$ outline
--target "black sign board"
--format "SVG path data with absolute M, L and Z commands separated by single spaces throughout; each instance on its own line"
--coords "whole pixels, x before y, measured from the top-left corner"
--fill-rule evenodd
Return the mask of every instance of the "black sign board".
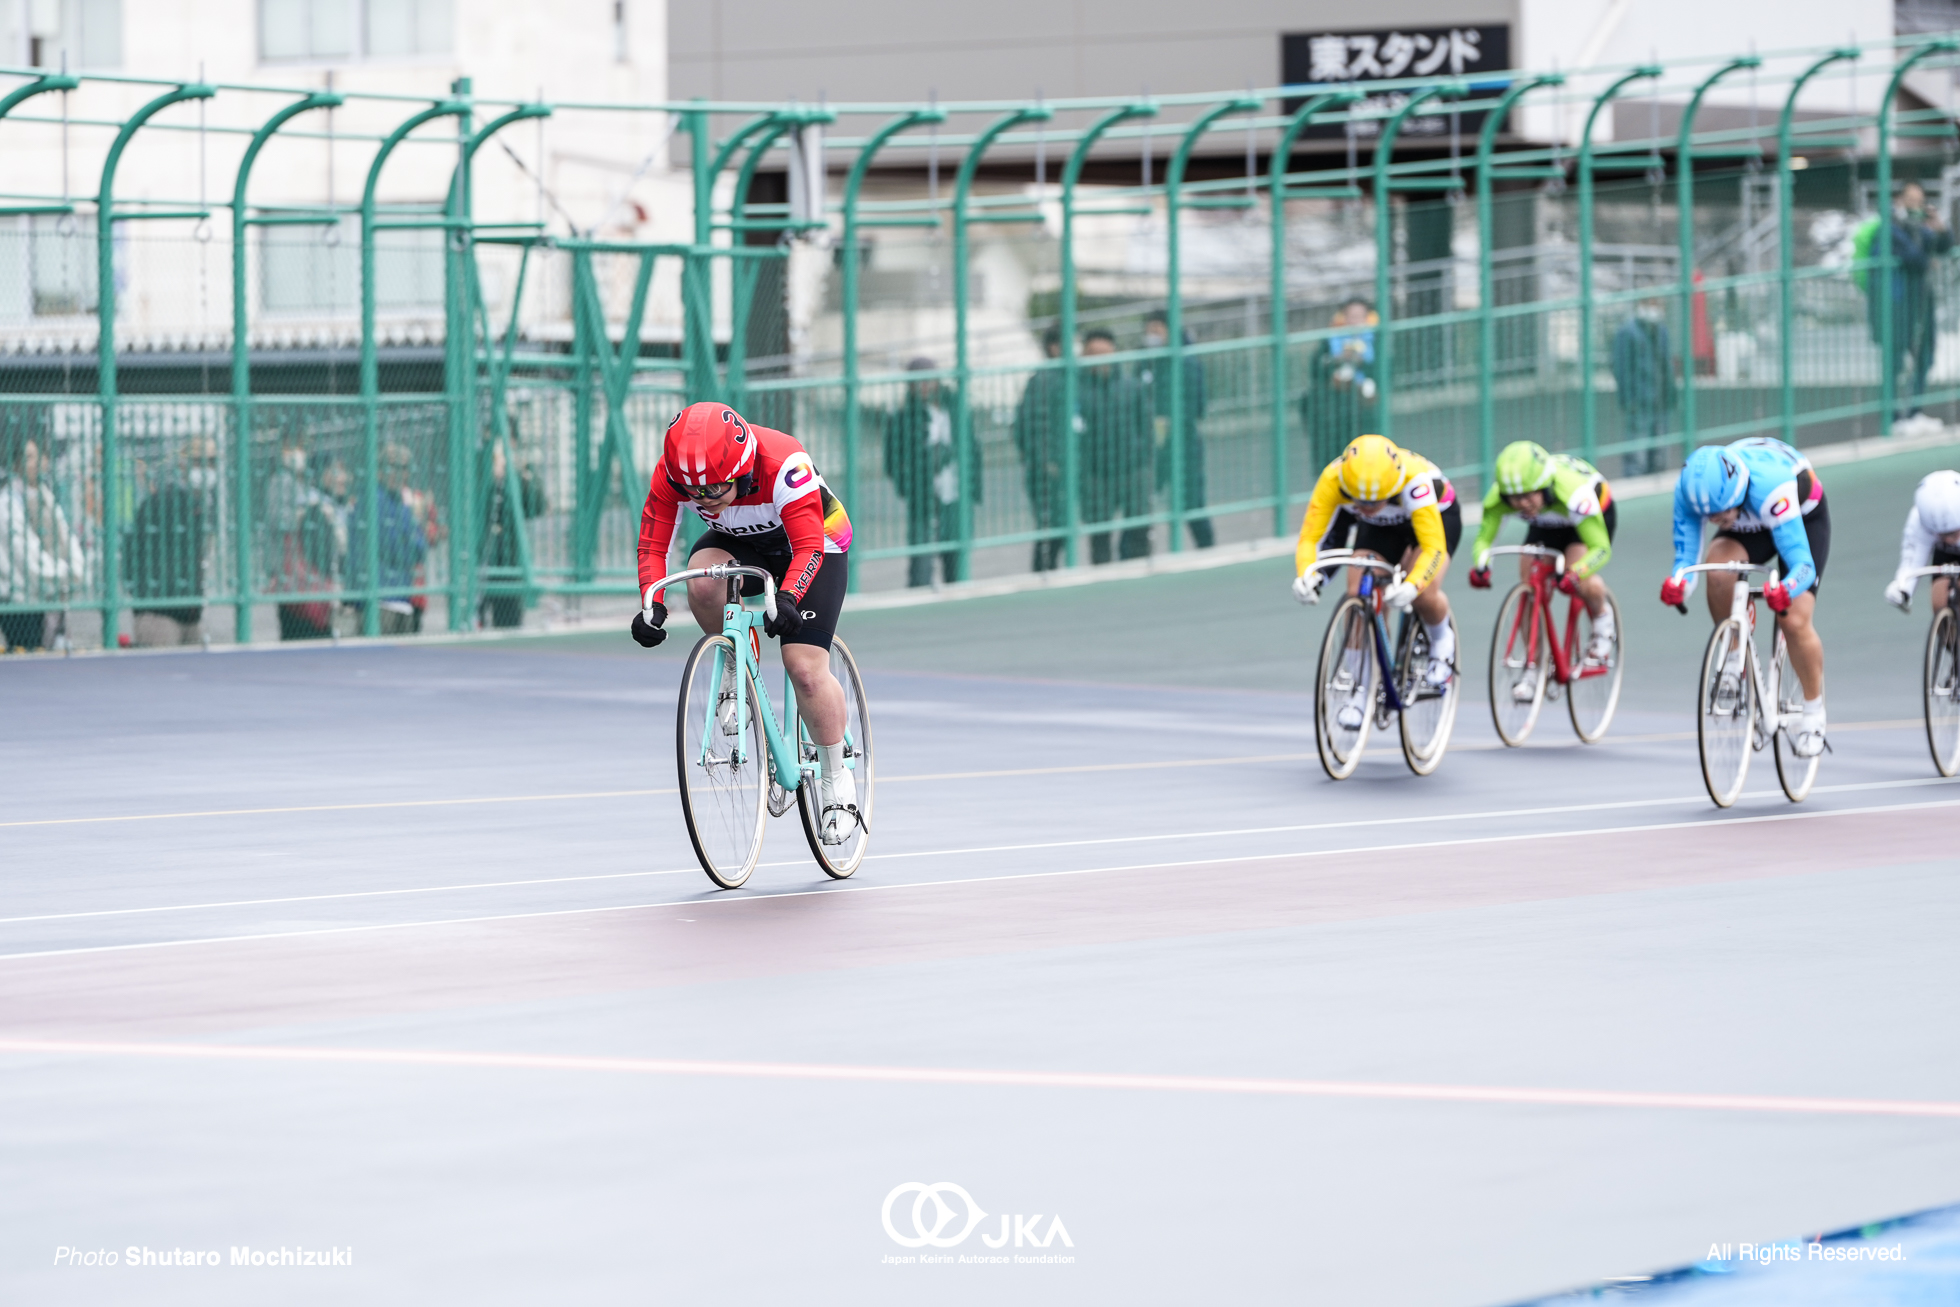
M 1314 84 L 1352 87 L 1366 93 L 1369 82 L 1428 77 L 1461 77 L 1476 85 L 1478 73 L 1503 71 L 1510 67 L 1509 26 L 1501 24 L 1461 27 L 1314 31 L 1281 35 L 1281 77 L 1284 85 Z M 1454 129 L 1468 134 L 1482 129 L 1483 113 L 1456 114 L 1423 115 L 1404 122 L 1400 138 L 1447 136 Z M 1408 99 L 1405 90 L 1367 94 L 1366 107 L 1393 110 Z M 1348 129 L 1342 124 L 1310 126 L 1303 135 L 1322 138 L 1346 136 Z M 1357 122 L 1354 134 L 1365 139 L 1379 135 L 1380 118 Z M 1289 99 L 1286 111 L 1293 112 L 1303 101 Z

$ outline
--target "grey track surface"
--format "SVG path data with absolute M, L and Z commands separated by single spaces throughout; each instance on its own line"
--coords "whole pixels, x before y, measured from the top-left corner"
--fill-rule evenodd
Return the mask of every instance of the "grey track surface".
M 1614 738 L 1584 749 L 1549 709 L 1530 747 L 1502 751 L 1488 727 L 1479 678 L 1495 600 L 1454 581 L 1469 685 L 1453 754 L 1434 777 L 1413 778 L 1385 740 L 1344 785 L 1321 778 L 1302 689 L 1322 621 L 1286 598 L 1284 562 L 847 618 L 873 701 L 881 777 L 874 857 L 851 883 L 826 882 L 785 818 L 749 890 L 717 895 L 692 865 L 672 794 L 671 705 L 682 649 L 640 654 L 621 634 L 490 644 L 6 662 L 0 676 L 11 743 L 0 769 L 0 1042 L 0 1301 L 27 1303 L 999 1302 L 1491 1304 L 1698 1259 L 1709 1245 L 1839 1227 L 1960 1199 L 1960 1119 L 1280 1095 L 1183 1089 L 669 1074 L 548 1060 L 590 1057 L 1960 1102 L 1960 861 L 1949 852 L 1960 791 L 1933 778 L 1916 720 L 1922 611 L 1902 620 L 1879 600 L 1908 491 L 1933 453 L 1831 470 L 1837 538 L 1822 605 L 1836 746 L 1810 803 L 1788 806 L 1763 758 L 1737 811 L 1716 815 L 1700 792 L 1688 705 L 1706 618 L 1682 619 L 1651 601 L 1666 562 L 1664 502 L 1628 503 L 1613 570 L 1634 653 Z M 903 1181 L 960 1183 L 988 1213 L 1060 1215 L 1075 1243 L 1069 1265 L 890 1265 L 879 1205 Z M 341 1270 L 52 1268 L 55 1248 L 280 1246 L 354 1246 L 358 1264 Z M 202 1060 L 141 1051 L 152 1044 L 410 1053 L 411 1061 Z M 509 1054 L 504 1065 L 436 1065 L 424 1053 Z M 102 1051 L 18 1052 L 18 1040 L 101 1044 Z

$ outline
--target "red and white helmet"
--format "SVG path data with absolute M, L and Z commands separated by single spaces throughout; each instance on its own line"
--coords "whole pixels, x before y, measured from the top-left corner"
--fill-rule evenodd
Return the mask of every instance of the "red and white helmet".
M 740 415 L 725 404 L 704 401 L 687 406 L 673 419 L 667 431 L 663 455 L 670 479 L 682 486 L 718 485 L 736 480 L 754 466 L 758 442 L 752 429 Z

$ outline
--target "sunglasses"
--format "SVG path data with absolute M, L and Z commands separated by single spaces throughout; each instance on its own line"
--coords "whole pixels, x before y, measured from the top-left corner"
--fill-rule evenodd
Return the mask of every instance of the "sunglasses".
M 736 485 L 732 480 L 711 485 L 685 485 L 673 482 L 682 493 L 695 500 L 710 500 L 718 498 L 729 492 Z

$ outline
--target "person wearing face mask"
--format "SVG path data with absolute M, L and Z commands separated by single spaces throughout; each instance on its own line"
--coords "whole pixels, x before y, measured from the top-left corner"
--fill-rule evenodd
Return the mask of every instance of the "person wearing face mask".
M 1675 384 L 1671 348 L 1664 305 L 1657 297 L 1640 301 L 1632 315 L 1617 330 L 1611 342 L 1611 363 L 1619 402 L 1625 421 L 1626 442 L 1646 442 L 1644 448 L 1630 448 L 1621 456 L 1624 474 L 1637 475 L 1664 470 L 1666 455 L 1660 440 L 1675 402 Z
M 1182 508 L 1186 511 L 1205 507 L 1207 494 L 1205 447 L 1197 426 L 1206 409 L 1205 377 L 1200 359 L 1187 354 L 1183 361 L 1182 425 L 1172 421 L 1171 359 L 1165 357 L 1145 364 L 1140 377 L 1153 393 L 1156 486 L 1159 491 L 1168 491 L 1173 477 L 1173 438 L 1182 452 Z M 1142 328 L 1144 349 L 1166 349 L 1169 343 L 1168 319 L 1162 312 L 1152 312 Z M 1191 537 L 1197 548 L 1211 548 L 1215 539 L 1213 524 L 1208 518 L 1195 517 L 1187 519 Z M 1181 334 L 1187 348 L 1196 340 L 1187 328 Z
M 1936 300 L 1931 273 L 1934 261 L 1953 250 L 1953 238 L 1936 211 L 1929 207 L 1924 189 L 1917 181 L 1906 181 L 1897 189 L 1890 226 L 1893 259 L 1891 305 L 1892 326 L 1891 355 L 1887 362 L 1896 381 L 1897 412 L 1892 416 L 1910 431 L 1923 427 L 1939 428 L 1939 421 L 1922 412 L 1920 403 L 1933 362 L 1937 342 Z M 1874 343 L 1883 345 L 1883 308 L 1877 280 L 1882 271 L 1874 266 L 1868 273 L 1867 288 L 1869 322 Z
M 307 479 L 308 457 L 302 438 L 290 433 L 282 443 L 278 465 L 267 481 L 263 497 L 262 531 L 259 556 L 267 573 L 267 586 L 282 594 L 331 591 L 332 528 L 327 496 Z M 319 639 L 330 636 L 333 605 L 328 601 L 282 602 L 277 607 L 281 640 Z
M 1 444 L 0 479 L 0 604 L 19 605 L 68 599 L 87 581 L 88 565 L 83 548 L 48 483 L 46 444 L 42 410 L 21 418 L 30 430 L 10 432 Z M 0 612 L 0 649 L 35 650 L 45 645 L 48 613 L 44 610 Z
M 139 648 L 202 643 L 202 616 L 207 547 L 216 516 L 218 448 L 213 438 L 201 436 L 188 439 L 178 450 L 165 479 L 138 505 L 123 550 L 124 576 L 133 609 L 132 640 Z

